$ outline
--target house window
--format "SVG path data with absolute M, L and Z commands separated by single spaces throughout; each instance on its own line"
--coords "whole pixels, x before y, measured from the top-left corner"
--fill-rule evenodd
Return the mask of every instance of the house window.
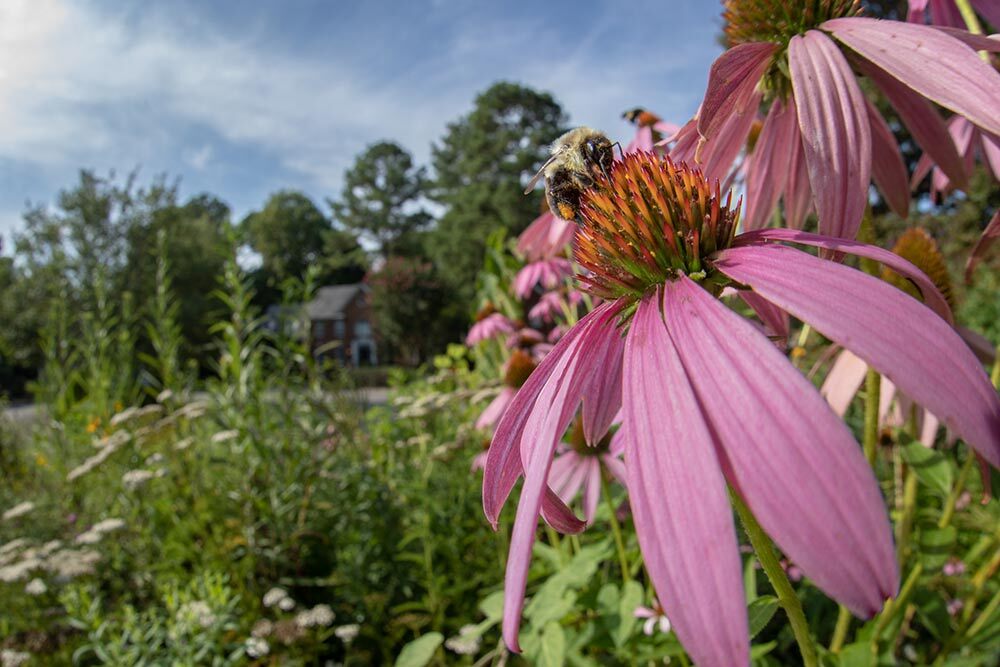
M 356 338 L 369 338 L 371 335 L 371 327 L 369 321 L 357 321 L 354 325 L 354 333 Z
M 313 334 L 316 339 L 324 339 L 327 335 L 327 329 L 325 321 L 316 321 L 313 326 Z
M 336 339 L 343 339 L 345 331 L 344 326 L 343 320 L 335 320 L 333 323 L 333 337 Z

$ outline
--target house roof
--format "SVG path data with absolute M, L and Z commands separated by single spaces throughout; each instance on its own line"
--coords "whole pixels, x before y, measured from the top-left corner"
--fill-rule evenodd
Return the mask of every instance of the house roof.
M 309 320 L 320 320 L 339 319 L 344 317 L 344 310 L 359 292 L 368 290 L 367 286 L 362 283 L 356 283 L 347 285 L 338 285 L 322 287 L 317 291 L 314 299 L 308 303 L 306 307 Z

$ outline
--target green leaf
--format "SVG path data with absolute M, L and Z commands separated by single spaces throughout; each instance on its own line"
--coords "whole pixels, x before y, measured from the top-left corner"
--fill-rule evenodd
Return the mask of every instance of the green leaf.
M 613 639 L 617 647 L 624 644 L 632 634 L 637 622 L 634 611 L 642 602 L 644 594 L 643 587 L 637 582 L 630 580 L 624 584 L 618 607 L 619 624 L 613 635 Z
M 953 549 L 957 534 L 955 526 L 949 526 L 945 528 L 927 527 L 921 529 L 919 537 L 919 547 L 924 566 L 928 570 L 937 570 L 946 562 Z
M 874 667 L 875 659 L 870 642 L 856 642 L 843 647 L 839 655 L 839 663 L 840 667 Z
M 431 659 L 444 639 L 443 634 L 436 632 L 431 632 L 412 641 L 405 645 L 396 659 L 395 667 L 424 667 Z
M 752 661 L 758 659 L 766 655 L 772 651 L 778 646 L 776 640 L 759 645 L 751 646 L 750 656 Z
M 502 618 L 504 593 L 501 591 L 496 591 L 480 601 L 479 606 L 480 611 L 490 620 L 498 620 Z
M 917 476 L 918 481 L 942 495 L 947 495 L 951 490 L 953 482 L 953 476 L 951 467 L 947 459 L 937 451 L 927 447 L 904 432 L 900 432 L 899 436 L 901 453 L 904 460 Z
M 597 596 L 597 605 L 598 609 L 603 616 L 612 616 L 617 612 L 620 599 L 619 589 L 615 583 L 606 583 L 601 588 Z
M 778 599 L 774 596 L 759 596 L 748 605 L 749 625 L 750 635 L 751 639 L 764 629 L 775 613 L 779 605 Z
M 541 636 L 537 658 L 534 663 L 540 667 L 561 667 L 565 664 L 566 642 L 563 629 L 557 622 L 551 622 L 545 628 Z

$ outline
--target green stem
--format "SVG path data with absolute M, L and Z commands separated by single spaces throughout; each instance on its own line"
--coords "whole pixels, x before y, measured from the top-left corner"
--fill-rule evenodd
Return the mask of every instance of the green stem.
M 912 570 L 903 584 L 897 597 L 888 601 L 876 624 L 875 631 L 872 636 L 873 648 L 877 654 L 877 644 L 880 636 L 884 630 L 906 606 L 923 571 L 922 563 L 917 563 Z
M 963 491 L 975 459 L 975 455 L 969 451 L 965 462 L 960 470 L 958 477 L 954 486 L 946 501 L 940 518 L 937 527 L 942 529 L 948 526 L 954 514 L 957 501 Z
M 622 572 L 623 584 L 631 580 L 631 576 L 623 540 L 621 528 L 616 515 L 616 511 L 607 480 L 602 473 L 602 489 L 605 497 L 609 512 L 610 521 L 618 555 L 619 562 Z
M 969 0 L 955 0 L 956 5 L 970 33 L 977 34 L 984 34 L 982 26 L 971 5 Z M 985 51 L 980 51 L 979 55 L 985 62 L 990 63 L 989 54 Z
M 765 573 L 774 588 L 780 603 L 787 615 L 795 638 L 800 650 L 804 667 L 818 667 L 817 655 L 801 603 L 779 561 L 769 538 L 758 523 L 750 510 L 736 493 L 731 491 L 732 501 Z
M 916 508 L 917 492 L 917 477 L 908 466 L 904 472 L 904 479 L 903 504 L 901 517 L 897 525 L 897 550 L 898 560 L 901 566 L 905 563 L 910 550 L 909 544 L 912 533 L 913 516 Z
M 863 440 L 864 453 L 870 465 L 874 468 L 876 461 L 878 441 L 878 416 L 880 397 L 880 375 L 873 369 L 869 368 L 866 375 L 866 389 L 865 418 Z
M 562 543 L 556 531 L 546 523 L 545 528 L 550 544 L 556 549 L 559 554 L 560 561 L 565 565 L 568 561 L 568 557 L 563 548 Z
M 835 653 L 839 653 L 846 638 L 847 632 L 849 628 L 851 617 L 849 610 L 844 605 L 839 605 L 838 614 L 836 624 L 829 648 L 830 652 Z
M 1000 345 L 998 345 L 995 354 L 995 359 L 991 374 L 991 380 L 995 389 L 1000 389 Z

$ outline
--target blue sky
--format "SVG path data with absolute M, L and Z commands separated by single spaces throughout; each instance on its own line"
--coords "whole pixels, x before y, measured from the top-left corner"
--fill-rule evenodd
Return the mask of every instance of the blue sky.
M 231 204 L 236 218 L 261 205 L 269 193 L 280 188 L 299 188 L 317 200 L 339 194 L 342 173 L 367 144 L 386 137 L 400 142 L 423 164 L 448 122 L 469 111 L 475 94 L 500 78 L 553 92 L 575 123 L 599 127 L 617 139 L 631 135 L 619 114 L 628 107 L 645 106 L 678 123 L 693 114 L 703 92 L 709 66 L 718 52 L 719 4 L 710 0 L 675 0 L 615 2 L 487 2 L 451 0 L 396 2 L 148 0 L 142 3 L 74 0 L 4 0 L 0 5 L 0 236 L 19 228 L 25 202 L 51 203 L 59 189 L 73 184 L 80 167 L 123 173 L 139 166 L 141 183 L 162 172 L 180 178 L 182 198 L 207 190 Z

